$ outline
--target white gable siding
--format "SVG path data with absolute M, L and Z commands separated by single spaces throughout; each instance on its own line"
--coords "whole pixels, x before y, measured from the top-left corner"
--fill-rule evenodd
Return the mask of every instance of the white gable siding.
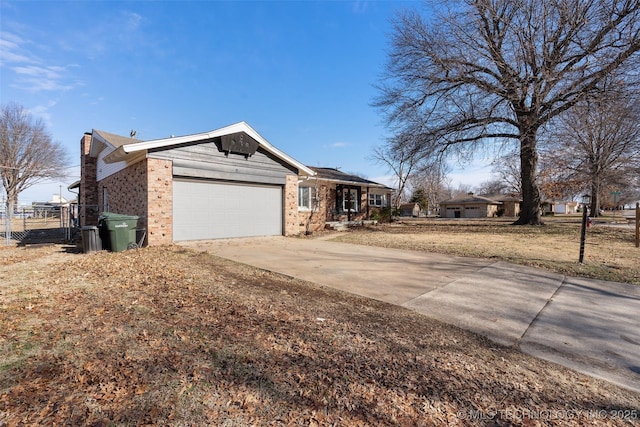
M 111 163 L 106 163 L 103 158 L 115 150 L 110 147 L 105 147 L 99 154 L 97 160 L 97 181 L 100 181 L 107 177 L 116 173 L 124 169 L 131 164 L 135 163 L 143 158 L 144 158 L 144 152 L 142 156 L 138 156 L 130 162 L 122 161 Z

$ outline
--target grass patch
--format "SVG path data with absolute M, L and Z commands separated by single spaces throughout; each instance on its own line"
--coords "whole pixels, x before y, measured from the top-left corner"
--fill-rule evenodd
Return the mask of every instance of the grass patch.
M 159 247 L 112 253 L 78 255 L 46 253 L 2 266 L 2 296 L 7 302 L 0 312 L 0 360 L 19 360 L 0 369 L 0 425 L 394 425 L 485 425 L 488 420 L 495 425 L 529 425 L 540 422 L 526 417 L 525 413 L 558 413 L 572 417 L 543 419 L 543 425 L 629 425 L 638 409 L 638 394 L 495 344 L 483 338 L 399 307 L 308 284 L 183 248 Z M 13 279 L 12 269 L 30 265 L 36 273 L 28 284 Z M 26 311 L 20 295 L 25 287 L 39 296 Z M 628 417 L 609 416 L 613 410 L 626 411 Z M 19 332 L 28 324 L 33 334 Z M 31 346 L 28 355 L 23 353 L 26 344 Z
M 585 247 L 585 258 L 582 264 L 578 263 L 580 240 L 581 219 L 577 216 L 547 217 L 545 226 L 513 226 L 510 220 L 499 219 L 463 220 L 427 219 L 405 220 L 394 223 L 356 229 L 339 235 L 335 240 L 342 242 L 449 254 L 453 255 L 496 259 L 518 264 L 541 268 L 566 275 L 629 283 L 640 285 L 640 250 L 634 246 L 634 230 L 629 227 L 613 227 L 606 225 L 611 220 L 605 219 L 588 229 Z

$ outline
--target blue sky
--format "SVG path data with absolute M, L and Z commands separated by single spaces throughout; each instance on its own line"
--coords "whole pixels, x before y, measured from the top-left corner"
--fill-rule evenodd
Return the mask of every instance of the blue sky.
M 378 111 L 370 106 L 385 64 L 392 18 L 397 10 L 421 7 L 418 1 L 246 1 L 234 2 L 212 1 L 128 1 L 4 1 L 0 2 L 0 90 L 2 103 L 17 102 L 45 121 L 54 139 L 64 143 L 70 156 L 69 178 L 36 186 L 20 195 L 20 203 L 48 200 L 62 187 L 64 197 L 73 197 L 65 188 L 79 177 L 79 139 L 93 128 L 124 135 L 135 129 L 138 138 L 144 140 L 203 132 L 245 120 L 274 146 L 307 165 L 337 167 L 390 185 L 389 170 L 371 160 L 372 148 L 383 143 L 387 134 Z M 489 177 L 488 171 L 478 167 L 451 173 L 454 182 L 475 185 Z

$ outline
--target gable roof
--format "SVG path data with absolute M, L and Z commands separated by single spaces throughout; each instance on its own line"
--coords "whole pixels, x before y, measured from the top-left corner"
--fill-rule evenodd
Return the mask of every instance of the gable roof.
M 504 203 L 491 199 L 486 197 L 474 195 L 475 194 L 470 194 L 461 197 L 443 201 L 440 202 L 440 205 L 445 204 L 490 204 L 499 205 Z
M 510 193 L 512 194 L 485 194 L 481 196 L 495 201 L 502 202 L 521 202 L 523 201 L 521 196 L 515 193 Z
M 356 175 L 353 175 L 342 172 L 335 168 L 315 167 L 310 167 L 308 168 L 315 172 L 315 177 L 319 179 L 338 183 L 364 186 L 375 187 L 390 189 L 389 187 L 363 178 Z
M 133 158 L 152 149 L 168 147 L 180 144 L 202 141 L 210 139 L 240 132 L 244 132 L 256 140 L 261 148 L 288 164 L 299 170 L 298 174 L 311 176 L 315 175 L 314 171 L 276 148 L 272 145 L 245 122 L 244 121 L 207 132 L 189 135 L 144 141 L 120 136 L 101 131 L 92 131 L 97 137 L 98 142 L 108 144 L 115 150 L 103 158 L 108 163 L 123 161 Z M 91 155 L 97 155 L 93 150 L 93 137 Z

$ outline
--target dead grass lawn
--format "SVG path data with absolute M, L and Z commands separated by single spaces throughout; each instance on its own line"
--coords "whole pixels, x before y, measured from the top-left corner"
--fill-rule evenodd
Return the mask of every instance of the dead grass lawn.
M 208 254 L 175 247 L 146 248 L 118 253 L 67 254 L 60 245 L 43 248 L 0 249 L 0 425 L 354 425 L 426 425 L 633 425 L 640 415 L 640 395 L 494 344 L 478 336 L 432 320 L 405 309 L 301 282 L 216 258 Z
M 342 233 L 335 240 L 340 241 L 368 245 L 444 253 L 464 256 L 501 259 L 508 262 L 542 268 L 567 275 L 630 283 L 640 285 L 640 250 L 634 246 L 634 230 L 629 227 L 610 227 L 598 223 L 588 229 L 585 247 L 585 257 L 583 265 L 578 263 L 580 240 L 580 217 L 565 217 L 561 218 L 547 218 L 545 226 L 513 226 L 510 220 L 495 220 L 491 219 L 475 220 L 412 219 Z

